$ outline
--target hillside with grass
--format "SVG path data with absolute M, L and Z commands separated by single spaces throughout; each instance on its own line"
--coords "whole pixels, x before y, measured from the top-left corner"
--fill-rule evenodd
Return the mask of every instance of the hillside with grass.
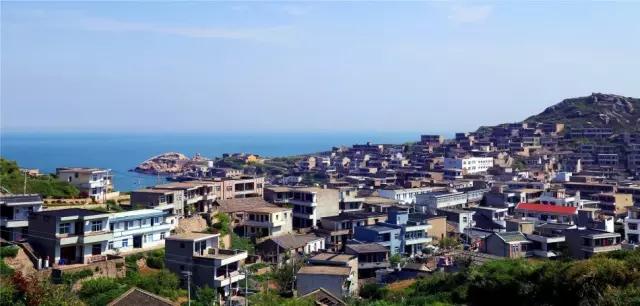
M 547 108 L 539 114 L 526 118 L 525 122 L 563 123 L 569 127 L 605 127 L 612 128 L 615 132 L 636 131 L 640 130 L 640 99 L 610 94 L 594 93 L 589 96 L 565 99 L 561 102 Z
M 51 175 L 43 175 L 35 177 L 28 176 L 26 180 L 26 193 L 35 193 L 40 194 L 44 197 L 64 198 L 71 197 L 77 197 L 79 194 L 79 190 L 74 186 L 66 182 L 59 181 Z M 25 174 L 21 172 L 17 162 L 1 158 L 0 159 L 0 186 L 9 193 L 19 194 L 24 192 Z

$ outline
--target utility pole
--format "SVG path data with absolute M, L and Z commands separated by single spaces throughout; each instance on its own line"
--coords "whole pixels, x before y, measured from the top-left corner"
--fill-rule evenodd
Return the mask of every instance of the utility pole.
M 191 306 L 191 292 L 190 288 L 191 278 L 192 273 L 189 271 L 185 271 L 181 272 L 187 277 L 188 293 L 188 305 Z
M 244 269 L 245 275 L 245 306 L 247 306 L 249 305 L 248 296 L 248 282 L 249 274 L 249 270 L 245 265 Z
M 23 171 L 24 177 L 23 190 L 23 194 L 26 194 L 27 180 L 27 170 L 25 170 Z

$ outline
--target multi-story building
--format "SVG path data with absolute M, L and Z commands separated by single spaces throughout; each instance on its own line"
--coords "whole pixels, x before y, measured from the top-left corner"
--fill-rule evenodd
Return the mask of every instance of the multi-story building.
M 408 205 L 416 204 L 416 202 L 418 195 L 444 190 L 444 188 L 440 187 L 426 187 L 406 188 L 396 187 L 391 187 L 380 189 L 378 191 L 379 196 L 389 199 L 395 200 L 399 202 L 399 204 Z
M 181 193 L 183 212 L 183 216 L 189 216 L 195 213 L 204 213 L 212 211 L 212 203 L 219 197 L 216 193 L 220 186 L 217 185 L 210 181 L 189 181 L 187 182 L 174 182 L 155 186 L 150 189 L 169 190 L 178 191 L 178 194 Z M 175 199 L 180 198 L 178 195 Z
M 575 258 L 580 259 L 584 259 L 589 258 L 595 254 L 619 250 L 621 249 L 621 235 L 618 233 L 611 233 L 606 231 L 586 229 L 569 229 L 564 231 L 570 255 Z
M 92 198 L 95 202 L 103 202 L 107 200 L 107 196 L 113 189 L 112 184 L 111 169 L 90 168 L 73 167 L 69 168 L 57 168 L 56 171 L 57 180 L 67 182 L 77 187 L 82 194 Z
M 350 244 L 346 245 L 345 252 L 347 254 L 356 255 L 358 258 L 358 274 L 360 278 L 374 277 L 376 270 L 388 268 L 390 265 L 388 259 L 389 250 L 380 244 L 374 243 L 362 243 L 360 244 Z
M 145 188 L 147 189 L 136 190 L 131 192 L 131 201 L 132 205 L 140 205 L 146 208 L 165 211 L 169 223 L 173 223 L 177 224 L 176 218 L 184 215 L 184 190 L 180 189 Z
M 575 224 L 578 216 L 578 211 L 576 207 L 551 205 L 530 203 L 519 203 L 515 209 L 515 217 L 534 221 L 538 221 L 552 223 Z
M 441 192 L 435 192 L 418 195 L 416 203 L 416 209 L 421 212 L 430 212 L 434 213 L 437 209 L 448 208 L 461 208 L 467 204 L 467 196 L 464 192 L 456 191 L 443 191 Z
M 264 193 L 264 177 L 240 176 L 241 177 L 229 178 L 225 178 L 214 180 L 214 192 L 219 198 L 224 199 L 251 197 L 262 197 Z
M 400 237 L 401 229 L 384 225 L 375 224 L 375 225 L 363 227 L 356 227 L 354 233 L 354 238 L 359 241 L 379 244 L 389 250 L 392 255 L 401 253 L 401 241 Z
M 474 220 L 475 211 L 461 209 L 447 208 L 442 209 L 438 209 L 436 214 L 446 216 L 448 225 L 454 228 L 454 233 L 459 234 L 464 234 L 469 232 L 471 228 L 475 227 L 476 224 Z
M 493 157 L 467 157 L 465 158 L 444 158 L 444 169 L 455 169 L 462 170 L 464 174 L 473 174 L 485 172 L 490 168 L 493 167 Z
M 109 230 L 112 232 L 113 238 L 109 240 L 107 249 L 111 252 L 126 252 L 139 249 L 151 248 L 164 245 L 165 239 L 170 236 L 171 230 L 175 228 L 177 224 L 171 224 L 168 220 L 166 214 L 162 210 L 150 209 L 142 209 L 140 210 L 126 211 L 111 214 L 109 218 Z
M 245 274 L 241 273 L 240 269 L 241 265 L 248 255 L 246 251 L 223 249 L 219 247 L 219 234 L 189 233 L 171 236 L 167 238 L 165 244 L 165 264 L 167 269 L 181 277 L 188 273 L 193 285 L 200 287 L 207 286 L 216 290 L 216 292 L 224 297 L 228 297 L 239 288 L 239 282 L 245 278 Z
M 0 197 L 0 237 L 10 241 L 17 241 L 25 239 L 28 232 L 29 221 L 29 217 L 31 213 L 42 211 L 42 204 L 43 204 L 41 196 L 36 194 L 21 194 L 17 195 L 9 194 L 2 194 Z
M 337 216 L 340 212 L 339 205 L 340 199 L 338 190 L 334 189 L 315 187 L 267 187 L 265 190 L 265 199 L 272 203 L 281 205 L 288 204 L 292 206 L 293 210 L 293 228 L 316 228 L 323 217 Z
M 48 260 L 51 265 L 82 263 L 88 263 L 103 259 L 108 246 L 108 242 L 114 239 L 108 225 L 110 214 L 98 211 L 74 208 L 68 209 L 54 210 L 35 212 L 29 216 L 28 240 L 32 247 L 44 260 Z
M 603 213 L 611 216 L 624 218 L 627 214 L 627 209 L 633 206 L 633 201 L 632 194 L 616 193 L 611 192 L 609 193 L 601 193 L 595 194 L 591 196 L 592 199 L 599 202 L 598 205 L 602 212 Z
M 387 219 L 387 214 L 379 212 L 365 212 L 361 211 L 355 212 L 341 213 L 339 216 L 327 217 L 321 219 L 321 226 L 317 229 L 317 233 L 327 238 L 326 244 L 327 248 L 335 252 L 339 252 L 344 251 L 344 247 L 347 242 L 348 241 L 353 238 L 353 234 L 356 227 L 372 225 L 381 222 L 385 222 Z
M 633 208 L 629 208 L 627 217 L 624 220 L 624 227 L 625 239 L 627 243 L 632 244 L 640 244 L 640 208 L 636 207 L 631 207 Z
M 420 144 L 425 145 L 439 145 L 443 143 L 444 141 L 444 136 L 440 135 L 421 135 Z
M 381 222 L 371 226 L 357 227 L 354 234 L 355 240 L 364 242 L 377 243 L 388 248 L 391 254 L 404 254 L 408 256 L 412 256 L 422 253 L 423 248 L 433 240 L 426 234 L 431 226 L 426 221 L 422 221 L 415 219 L 410 220 L 408 210 L 395 208 L 388 211 L 388 218 L 386 222 Z
M 230 215 L 233 220 L 232 224 L 237 232 L 244 237 L 254 237 L 259 238 L 274 237 L 292 233 L 292 225 L 293 213 L 291 208 L 276 206 L 265 201 L 261 198 L 254 197 L 252 198 L 241 198 L 221 200 L 217 200 L 215 204 L 217 205 L 219 211 Z

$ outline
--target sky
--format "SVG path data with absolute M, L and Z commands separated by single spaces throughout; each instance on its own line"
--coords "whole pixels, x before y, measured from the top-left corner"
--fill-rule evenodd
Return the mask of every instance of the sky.
M 498 2 L 42 2 L 1 2 L 1 68 L 0 115 L 2 131 L 55 132 L 255 132 L 308 132 L 381 131 L 449 132 L 475 130 L 478 126 L 522 120 L 564 99 L 601 92 L 640 97 L 640 2 L 524 1 Z

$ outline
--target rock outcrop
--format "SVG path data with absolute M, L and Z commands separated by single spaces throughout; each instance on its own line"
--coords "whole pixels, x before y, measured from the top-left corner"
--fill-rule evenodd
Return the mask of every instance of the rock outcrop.
M 150 158 L 139 165 L 133 170 L 137 172 L 152 174 L 179 174 L 186 171 L 196 164 L 208 161 L 209 159 L 203 157 L 198 154 L 192 158 L 190 158 L 183 154 L 175 152 L 168 152 Z

